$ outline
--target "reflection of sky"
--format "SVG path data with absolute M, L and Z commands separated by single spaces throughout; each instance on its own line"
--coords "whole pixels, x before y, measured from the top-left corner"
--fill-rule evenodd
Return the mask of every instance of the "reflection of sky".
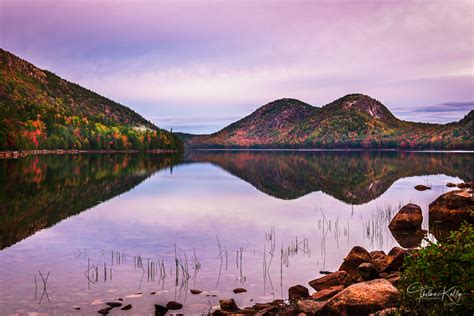
M 132 256 L 137 255 L 164 260 L 168 269 L 173 265 L 175 243 L 180 255 L 188 254 L 189 261 L 194 250 L 202 263 L 202 270 L 193 286 L 207 291 L 218 290 L 221 296 L 230 296 L 233 288 L 243 286 L 249 289 L 248 293 L 237 298 L 238 305 L 250 304 L 250 298 L 264 301 L 281 295 L 279 289 L 263 289 L 262 269 L 265 234 L 274 229 L 276 238 L 276 253 L 298 239 L 308 238 L 311 256 L 298 255 L 290 259 L 290 268 L 284 268 L 283 294 L 286 288 L 297 283 L 303 284 L 318 276 L 318 270 L 336 270 L 351 247 L 359 244 L 370 250 L 381 248 L 388 251 L 396 244 L 386 227 L 387 223 L 382 223 L 382 233 L 373 241 L 364 235 L 364 225 L 377 216 L 377 209 L 412 202 L 419 204 L 424 212 L 424 227 L 427 227 L 427 205 L 445 190 L 445 182 L 460 180 L 441 175 L 406 178 L 399 180 L 380 197 L 366 204 L 352 207 L 321 192 L 315 192 L 295 200 L 280 200 L 260 192 L 249 184 L 210 164 L 189 164 L 175 167 L 172 174 L 167 170 L 158 173 L 134 189 L 92 209 L 69 218 L 22 241 L 0 252 L 0 266 L 9 268 L 0 277 L 0 288 L 10 290 L 0 293 L 0 305 L 17 297 L 21 297 L 18 303 L 9 305 L 7 310 L 12 311 L 26 306 L 28 310 L 39 311 L 61 308 L 69 309 L 72 305 L 80 303 L 87 312 L 98 308 L 88 305 L 96 298 L 108 299 L 137 292 L 140 274 L 133 270 Z M 89 256 L 92 264 L 99 262 L 101 268 L 104 260 L 109 264 L 110 250 L 119 250 L 128 254 L 128 264 L 114 268 L 114 282 L 96 285 L 89 291 L 83 275 Z M 52 271 L 50 289 L 53 303 L 40 306 L 32 302 L 33 276 L 37 270 Z M 162 303 L 173 297 L 173 283 L 170 277 L 164 288 L 170 293 L 163 293 L 155 299 L 148 296 L 134 301 L 136 311 L 149 312 L 154 303 Z M 216 278 L 219 265 L 217 257 L 218 250 L 216 236 L 229 254 L 229 270 L 223 272 L 220 283 L 216 286 Z M 244 272 L 247 279 L 242 285 L 238 280 L 239 272 L 235 265 L 236 250 L 245 245 L 244 260 Z M 186 312 L 205 311 L 208 297 L 190 297 Z M 275 287 L 279 287 L 279 269 L 280 259 L 277 255 L 270 271 Z M 332 227 L 323 243 L 320 222 L 323 212 Z M 433 190 L 422 192 L 414 191 L 413 186 L 421 183 L 433 183 Z M 148 292 L 157 289 L 157 283 L 146 283 L 140 291 Z M 85 249 L 88 254 L 76 258 L 79 249 Z M 321 255 L 324 248 L 327 256 Z
M 259 106 L 278 98 L 291 97 L 319 106 L 349 93 L 361 92 L 380 100 L 403 119 L 439 122 L 458 120 L 473 106 L 473 1 L 306 1 L 295 4 L 284 1 L 176 1 L 150 0 L 119 1 L 0 0 L 0 46 L 31 62 L 131 107 L 156 123 L 176 131 L 199 132 L 213 132 L 230 122 L 216 118 L 243 117 Z M 443 103 L 457 103 L 445 113 Z M 471 102 L 468 109 L 459 104 Z

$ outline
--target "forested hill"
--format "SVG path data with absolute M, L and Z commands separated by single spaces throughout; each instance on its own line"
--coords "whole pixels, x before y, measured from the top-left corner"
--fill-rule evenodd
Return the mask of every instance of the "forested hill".
M 117 150 L 135 149 L 139 150 L 160 149 L 182 149 L 182 143 L 175 135 L 157 127 L 132 110 L 124 106 L 73 83 L 67 81 L 48 71 L 42 70 L 12 54 L 0 48 L 0 150 L 57 149 L 106 150 L 110 149 Z
M 403 121 L 397 118 L 380 102 L 366 95 L 360 94 L 349 94 L 334 101 L 322 107 L 315 107 L 295 99 L 280 99 L 264 105 L 251 114 L 213 134 L 207 135 L 178 134 L 187 146 L 197 148 L 347 148 L 380 149 L 386 148 L 395 149 L 474 149 L 474 111 L 469 112 L 461 121 L 446 124 L 432 124 Z

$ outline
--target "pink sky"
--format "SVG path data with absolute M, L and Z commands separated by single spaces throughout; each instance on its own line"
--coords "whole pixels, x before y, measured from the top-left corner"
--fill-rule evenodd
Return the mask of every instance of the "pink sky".
M 442 122 L 457 120 L 474 108 L 474 3 L 470 1 L 255 1 L 196 1 L 108 0 L 55 1 L 49 0 L 0 0 L 0 46 L 19 56 L 132 108 L 161 126 L 192 132 L 212 132 L 249 113 L 261 105 L 282 97 L 292 97 L 320 106 L 348 93 L 359 92 L 367 94 L 381 101 L 400 118 L 419 121 Z

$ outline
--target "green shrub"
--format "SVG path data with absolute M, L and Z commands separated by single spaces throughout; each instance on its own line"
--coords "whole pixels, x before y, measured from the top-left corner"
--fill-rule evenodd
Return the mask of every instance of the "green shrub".
M 401 295 L 402 314 L 415 315 L 473 315 L 474 309 L 474 226 L 464 223 L 458 231 L 452 232 L 446 242 L 440 243 L 434 243 L 424 248 L 418 250 L 411 256 L 407 257 L 402 271 L 399 287 Z

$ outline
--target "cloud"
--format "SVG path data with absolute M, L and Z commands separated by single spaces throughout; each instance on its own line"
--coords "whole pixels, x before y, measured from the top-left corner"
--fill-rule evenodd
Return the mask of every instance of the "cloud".
M 174 1 L 126 0 L 109 1 L 0 0 L 0 36 L 1 46 L 36 64 L 129 106 L 147 117 L 242 117 L 263 104 L 281 97 L 293 97 L 315 105 L 322 105 L 350 92 L 362 92 L 377 98 L 406 119 L 424 114 L 423 120 L 437 121 L 439 117 L 420 110 L 429 105 L 473 100 L 474 40 L 472 27 L 474 3 L 470 1 L 391 2 L 357 1 L 278 2 L 274 1 Z M 225 122 L 203 124 L 198 120 L 188 123 L 170 122 L 190 129 L 192 125 L 215 126 Z
M 419 112 L 469 112 L 469 111 L 474 109 L 474 101 L 469 101 L 467 102 L 448 102 L 432 106 L 418 108 L 414 111 Z

